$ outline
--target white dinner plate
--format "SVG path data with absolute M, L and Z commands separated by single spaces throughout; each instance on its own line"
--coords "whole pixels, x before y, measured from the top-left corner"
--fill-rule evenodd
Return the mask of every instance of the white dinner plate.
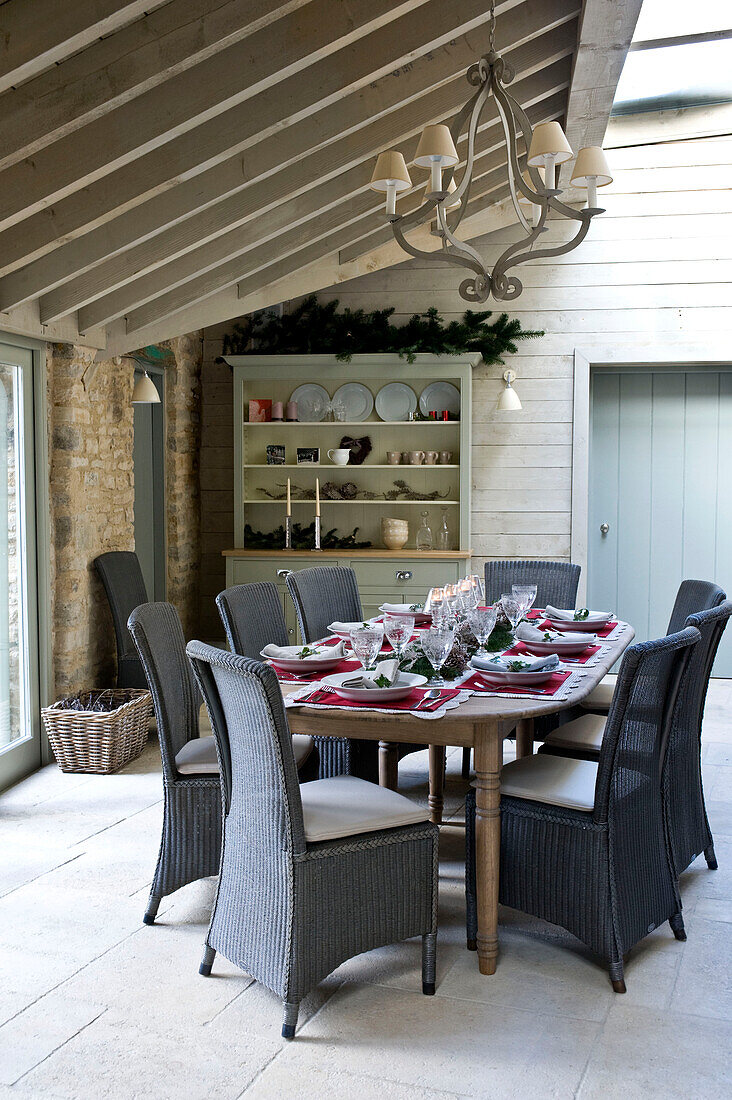
M 360 620 L 349 623 L 341 623 L 337 625 L 334 623 L 328 625 L 328 630 L 331 634 L 340 638 L 346 641 L 350 641 L 350 636 L 352 631 L 363 627 L 365 621 L 371 626 L 372 620 Z
M 315 672 L 325 672 L 335 667 L 344 660 L 344 657 L 330 658 L 273 658 L 261 652 L 263 659 L 277 667 L 289 672 L 307 674 Z
M 539 686 L 549 680 L 553 674 L 559 670 L 555 667 L 554 669 L 545 669 L 534 672 L 517 672 L 503 671 L 499 669 L 489 671 L 482 669 L 475 669 L 480 678 L 491 684 L 503 687 L 510 686 L 522 687 Z
M 595 619 L 591 622 L 567 620 L 547 619 L 553 629 L 560 631 L 570 632 L 593 633 L 599 627 L 605 626 L 607 622 L 611 622 L 612 616 L 608 616 L 608 618 L 601 621 Z
M 445 381 L 436 381 L 428 385 L 422 392 L 419 399 L 420 411 L 427 417 L 430 411 L 436 411 L 439 418 L 443 410 L 448 410 L 451 416 L 456 417 L 460 416 L 460 392 L 452 383 Z
M 339 402 L 343 407 L 345 421 L 363 421 L 368 418 L 374 408 L 374 398 L 370 391 L 365 385 L 355 382 L 350 382 L 340 386 L 333 396 L 333 403 Z
M 522 643 L 529 652 L 536 656 L 547 656 L 555 653 L 559 656 L 575 656 L 584 653 L 587 648 L 597 644 L 597 638 L 594 634 L 581 641 L 565 641 L 560 638 L 547 642 L 528 641 L 521 639 Z
M 382 421 L 408 421 L 411 413 L 415 413 L 417 406 L 417 398 L 410 386 L 400 382 L 394 382 L 383 386 L 376 395 L 376 411 Z
M 411 605 L 407 604 L 399 605 L 395 604 L 390 608 L 386 609 L 383 605 L 379 607 L 379 611 L 381 611 L 383 616 L 390 616 L 394 617 L 405 616 L 403 617 L 413 616 L 416 623 L 423 623 L 431 621 L 432 617 L 432 613 L 423 611 L 413 611 L 410 609 Z
M 362 702 L 369 700 L 375 702 L 397 701 L 406 697 L 415 688 L 423 687 L 427 682 L 427 678 L 417 674 L 400 672 L 398 681 L 394 686 L 387 688 L 348 688 L 342 687 L 342 681 L 352 679 L 358 674 L 357 670 L 324 677 L 322 682 L 336 689 L 339 695 L 351 701 Z
M 298 404 L 298 420 L 305 421 L 319 422 L 324 419 L 330 404 L 330 397 L 327 391 L 322 386 L 312 383 L 307 383 L 296 388 L 290 396 L 289 400 Z

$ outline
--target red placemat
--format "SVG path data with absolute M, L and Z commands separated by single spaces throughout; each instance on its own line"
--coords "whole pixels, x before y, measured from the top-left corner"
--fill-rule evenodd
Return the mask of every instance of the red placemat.
M 350 709 L 413 711 L 423 699 L 428 688 L 415 688 L 404 699 L 397 701 L 387 701 L 380 703 L 373 701 L 356 702 L 346 699 L 333 690 L 328 691 L 318 689 L 310 694 L 297 700 L 297 706 L 312 703 Z M 419 707 L 419 711 L 426 712 L 437 710 L 460 694 L 460 689 L 441 689 L 441 696 Z
M 477 672 L 460 684 L 462 688 L 480 692 L 511 695 L 525 695 L 530 698 L 551 697 L 561 688 L 568 677 L 573 674 L 569 671 L 553 673 L 550 678 L 542 684 L 533 689 L 520 686 L 497 685 L 491 687 Z
M 325 671 L 308 671 L 305 663 L 302 674 L 295 674 L 278 666 L 275 661 L 270 662 L 276 673 L 279 681 L 284 682 L 299 682 L 303 683 L 319 681 L 326 675 L 356 670 L 362 667 L 358 660 L 343 660 L 337 665 Z
M 569 660 L 573 663 L 583 664 L 590 660 L 596 653 L 600 651 L 601 647 L 599 646 L 590 646 L 584 653 L 567 658 L 563 658 L 561 653 L 557 653 L 561 660 Z M 504 651 L 504 656 L 536 656 L 523 643 L 519 641 L 512 647 Z
M 564 633 L 574 631 L 575 627 L 572 623 L 568 623 L 564 626 L 560 626 L 547 620 L 539 624 L 539 629 L 554 630 Z M 600 637 L 607 638 L 618 625 L 618 621 L 612 620 L 591 632 Z

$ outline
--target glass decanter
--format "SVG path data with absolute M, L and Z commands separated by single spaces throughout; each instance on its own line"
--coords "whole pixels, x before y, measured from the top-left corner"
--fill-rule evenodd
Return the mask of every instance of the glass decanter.
M 433 546 L 433 540 L 432 531 L 428 523 L 428 513 L 426 510 L 421 512 L 421 523 L 416 536 L 416 546 L 417 550 L 426 551 L 432 550 Z
M 437 536 L 437 549 L 441 551 L 450 551 L 452 548 L 452 537 L 449 529 L 448 520 L 448 509 L 444 506 L 442 509 L 441 521 Z

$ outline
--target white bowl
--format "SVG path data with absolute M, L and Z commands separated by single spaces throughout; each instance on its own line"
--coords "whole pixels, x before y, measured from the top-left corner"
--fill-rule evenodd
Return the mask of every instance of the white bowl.
M 337 690 L 339 695 L 351 701 L 360 702 L 368 701 L 379 702 L 398 701 L 406 697 L 415 688 L 423 687 L 427 682 L 427 677 L 411 673 L 400 672 L 398 680 L 394 686 L 387 688 L 348 688 L 342 687 L 342 681 L 352 679 L 359 674 L 356 670 L 324 677 L 322 682 Z
M 328 630 L 331 634 L 344 640 L 350 642 L 350 636 L 352 631 L 364 627 L 364 619 L 350 623 L 343 623 L 338 626 L 333 623 L 328 625 Z M 367 625 L 372 625 L 379 626 L 382 624 L 372 624 L 367 622 Z
M 585 621 L 563 620 L 548 618 L 547 620 L 553 629 L 566 632 L 571 632 L 594 633 L 598 627 L 602 627 L 612 620 L 612 616 L 609 615 L 601 620 L 596 619 L 590 622 Z
M 345 659 L 342 657 L 332 658 L 297 658 L 293 659 L 287 658 L 272 658 L 261 651 L 260 655 L 263 659 L 276 667 L 288 672 L 307 674 L 314 672 L 324 672 L 335 667 Z
M 382 605 L 379 610 L 384 616 L 388 615 L 394 617 L 414 617 L 415 623 L 422 623 L 431 621 L 432 617 L 432 612 L 415 611 L 410 610 L 411 604 L 396 605 L 396 603 L 393 608 L 387 609 Z
M 559 656 L 575 656 L 584 653 L 589 647 L 597 644 L 597 637 L 593 635 L 588 635 L 587 639 L 581 642 L 571 641 L 564 641 L 560 637 L 549 642 L 540 642 L 521 640 L 524 647 L 532 654 L 536 656 L 547 656 L 555 653 Z

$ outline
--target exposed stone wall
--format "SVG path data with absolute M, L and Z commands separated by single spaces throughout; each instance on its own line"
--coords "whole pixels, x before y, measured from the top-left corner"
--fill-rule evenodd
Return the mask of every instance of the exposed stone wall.
M 52 535 L 51 565 L 55 695 L 114 682 L 115 666 L 114 634 L 106 599 L 93 567 L 94 557 L 109 550 L 134 550 L 133 407 L 131 403 L 134 369 L 131 359 L 94 363 L 95 350 L 67 344 L 54 344 L 48 350 L 49 464 Z M 201 336 L 194 334 L 170 341 L 175 360 L 166 370 L 167 458 L 166 478 L 167 510 L 168 599 L 178 607 L 187 637 L 198 632 L 200 544 L 200 500 L 199 483 Z
M 194 333 L 170 341 L 176 364 L 166 367 L 167 455 L 166 487 L 167 509 L 167 596 L 180 612 L 186 638 L 198 633 L 201 543 L 201 526 L 199 468 L 201 437 L 201 333 Z
M 67 344 L 53 344 L 48 352 L 50 494 L 52 530 L 53 662 L 56 695 L 89 687 L 114 683 L 114 638 L 109 611 L 92 563 L 96 555 L 109 550 L 134 550 L 133 413 L 131 402 L 134 369 L 130 361 L 94 363 L 95 350 Z

